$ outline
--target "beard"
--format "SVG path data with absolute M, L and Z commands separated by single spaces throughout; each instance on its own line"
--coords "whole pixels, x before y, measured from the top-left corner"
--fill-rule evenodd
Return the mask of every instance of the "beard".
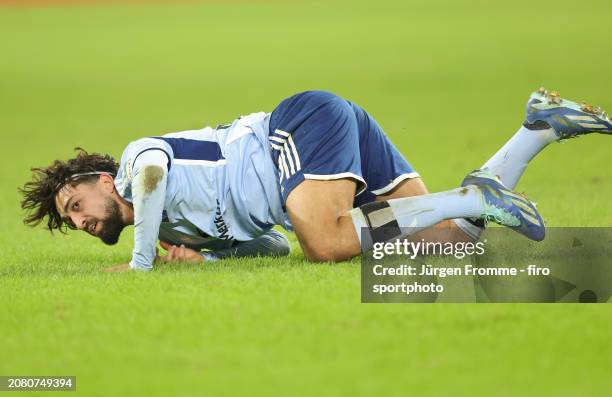
M 98 236 L 105 244 L 110 245 L 116 244 L 122 231 L 125 226 L 122 219 L 121 211 L 117 202 L 111 198 L 107 198 L 106 203 L 106 217 L 102 222 L 102 226 Z

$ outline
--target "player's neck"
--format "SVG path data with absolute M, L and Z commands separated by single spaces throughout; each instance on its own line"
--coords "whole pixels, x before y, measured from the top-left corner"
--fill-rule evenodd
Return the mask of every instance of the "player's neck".
M 132 225 L 134 222 L 134 212 L 132 203 L 129 202 L 119 195 L 117 195 L 118 197 L 118 203 L 121 210 L 122 218 L 124 225 Z

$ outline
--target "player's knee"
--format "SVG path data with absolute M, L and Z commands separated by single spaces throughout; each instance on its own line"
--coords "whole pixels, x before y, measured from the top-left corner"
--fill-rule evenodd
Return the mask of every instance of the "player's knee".
M 340 261 L 347 258 L 343 258 L 338 255 L 338 251 L 328 244 L 320 244 L 303 249 L 303 251 L 305 256 L 308 261 L 317 262 L 335 262 Z
M 325 238 L 320 238 L 308 244 L 302 244 L 302 249 L 307 260 L 314 262 L 338 262 L 346 260 L 360 253 L 359 246 L 355 247 L 345 241 L 340 237 L 341 233 L 339 233 L 326 235 Z

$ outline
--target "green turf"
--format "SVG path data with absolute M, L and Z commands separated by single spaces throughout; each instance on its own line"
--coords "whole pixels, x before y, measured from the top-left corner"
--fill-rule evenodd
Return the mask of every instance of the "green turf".
M 101 268 L 129 261 L 131 230 L 112 249 L 79 234 L 50 238 L 44 230 L 23 227 L 16 188 L 29 178 L 28 168 L 72 155 L 73 146 L 120 155 L 125 143 L 139 137 L 230 121 L 239 114 L 270 109 L 285 96 L 309 88 L 329 89 L 354 100 L 372 112 L 434 191 L 456 186 L 466 172 L 478 167 L 519 126 L 527 93 L 543 84 L 560 90 L 565 95 L 612 108 L 610 5 L 605 1 L 568 2 L 404 1 L 373 1 L 243 2 L 173 5 L 0 8 L 0 127 L 3 152 L 0 169 L 0 303 L 0 375 L 61 374 L 78 376 L 78 395 L 257 395 L 574 396 L 610 394 L 612 357 L 611 318 L 609 305 L 367 305 L 359 303 L 359 264 L 315 265 L 306 263 L 293 236 L 293 253 L 288 259 L 228 261 L 197 268 L 189 266 L 162 269 L 149 274 L 103 274 Z M 518 188 L 536 200 L 550 226 L 612 226 L 610 138 L 594 136 L 549 148 L 535 160 Z

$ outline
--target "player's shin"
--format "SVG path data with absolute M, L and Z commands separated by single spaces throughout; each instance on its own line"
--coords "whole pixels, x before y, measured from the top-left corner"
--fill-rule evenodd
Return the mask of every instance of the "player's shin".
M 559 139 L 554 130 L 547 123 L 537 123 L 531 124 L 525 123 L 506 144 L 493 155 L 480 169 L 487 169 L 494 175 L 498 177 L 505 186 L 511 190 L 515 188 L 526 169 L 530 161 L 549 144 Z M 478 240 L 485 229 L 484 221 L 472 218 L 473 219 L 453 219 L 454 223 L 466 234 L 474 240 Z
M 376 242 L 381 242 L 408 236 L 448 219 L 472 217 L 477 218 L 481 217 L 486 210 L 481 191 L 475 186 L 467 186 L 461 188 L 439 193 L 369 203 L 354 209 L 350 213 L 352 220 L 363 250 L 367 250 Z
M 495 175 L 499 177 L 504 185 L 510 189 L 514 189 L 530 161 L 542 150 L 550 143 L 559 140 L 553 129 L 547 125 L 541 126 L 537 125 L 532 125 L 522 126 L 513 137 L 484 164 L 481 168 L 488 168 Z

